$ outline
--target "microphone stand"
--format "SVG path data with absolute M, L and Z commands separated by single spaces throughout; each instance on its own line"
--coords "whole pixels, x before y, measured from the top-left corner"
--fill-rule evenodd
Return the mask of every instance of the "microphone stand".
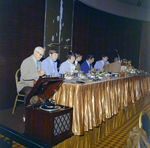
M 118 59 L 120 62 L 120 57 L 118 52 L 119 51 L 115 49 L 116 53 L 117 52 Z

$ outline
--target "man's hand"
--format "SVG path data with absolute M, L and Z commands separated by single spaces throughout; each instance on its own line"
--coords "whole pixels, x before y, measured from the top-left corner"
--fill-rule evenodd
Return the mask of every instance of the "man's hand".
M 95 71 L 95 68 L 92 68 L 91 70 L 92 72 Z
M 102 68 L 101 72 L 102 70 L 102 72 L 106 70 L 103 68 Z
M 63 74 L 67 74 L 67 71 L 64 71 Z
M 78 73 L 78 70 L 75 70 L 74 73 Z
M 38 76 L 43 76 L 45 73 L 45 71 L 42 71 L 42 70 L 38 72 Z

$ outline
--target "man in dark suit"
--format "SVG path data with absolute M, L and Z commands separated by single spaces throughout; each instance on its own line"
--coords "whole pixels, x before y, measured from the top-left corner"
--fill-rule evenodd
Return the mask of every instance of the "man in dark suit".
M 94 69 L 92 64 L 94 61 L 94 56 L 92 55 L 88 55 L 87 59 L 86 60 L 86 61 L 81 64 L 81 70 L 84 71 L 85 74 L 88 73 L 89 70 L 94 71 L 95 71 L 95 67 Z

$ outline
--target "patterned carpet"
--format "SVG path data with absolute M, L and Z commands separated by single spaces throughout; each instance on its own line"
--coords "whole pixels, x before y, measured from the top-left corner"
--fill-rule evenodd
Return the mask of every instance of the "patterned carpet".
M 112 133 L 112 134 L 108 136 L 103 140 L 99 141 L 98 143 L 93 146 L 93 148 L 108 148 L 106 147 L 111 148 L 124 148 L 126 143 L 127 137 L 129 133 L 132 129 L 134 127 L 139 126 L 139 118 L 140 112 L 138 112 L 134 117 L 122 126 L 117 130 Z M 142 109 L 145 110 L 148 114 L 150 118 L 150 104 L 149 104 Z
M 4 137 L 4 136 L 0 134 L 0 148 L 10 148 L 12 144 L 12 148 L 25 148 L 25 147 L 14 141 L 10 141 L 10 139 L 6 137 Z M 3 144 L 2 142 L 3 140 Z M 12 143 L 11 144 L 11 142 L 12 142 Z

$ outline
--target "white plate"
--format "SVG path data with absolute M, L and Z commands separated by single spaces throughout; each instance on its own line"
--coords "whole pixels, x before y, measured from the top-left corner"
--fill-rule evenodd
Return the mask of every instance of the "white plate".
M 84 77 L 80 76 L 81 79 L 86 79 L 86 77 Z
M 120 73 L 112 73 L 116 75 Z
M 69 80 L 73 79 L 73 77 L 71 78 L 69 77 L 65 77 L 65 79 Z
M 91 77 L 90 75 L 90 78 L 94 78 L 93 74 Z

